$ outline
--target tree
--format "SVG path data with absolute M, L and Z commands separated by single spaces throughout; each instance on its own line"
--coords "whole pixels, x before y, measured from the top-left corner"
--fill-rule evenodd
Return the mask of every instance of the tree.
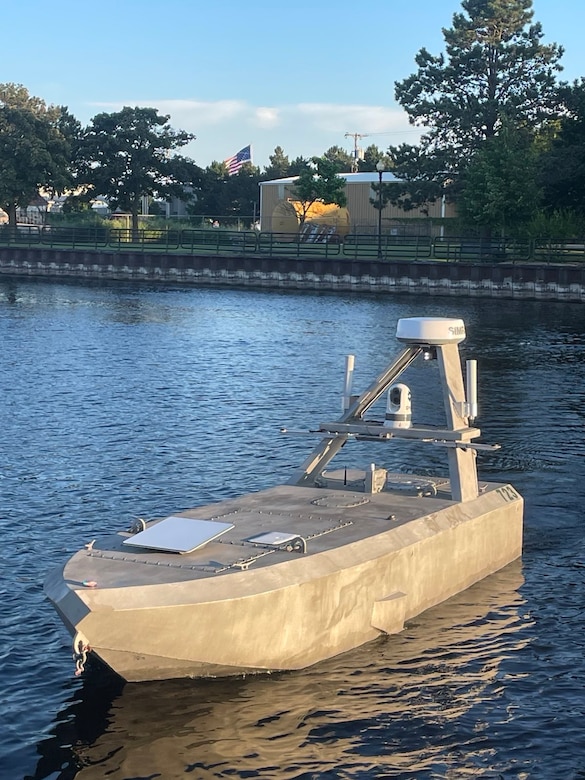
M 544 193 L 544 204 L 547 211 L 553 212 L 559 209 L 570 210 L 581 215 L 585 215 L 585 78 L 570 85 L 566 84 L 561 86 L 559 93 L 563 103 L 564 109 L 557 133 L 548 150 L 544 152 L 542 159 L 542 182 Z
M 244 163 L 237 173 L 230 176 L 225 162 L 214 161 L 203 172 L 200 188 L 197 192 L 197 200 L 194 206 L 199 214 L 211 217 L 245 217 L 252 218 L 259 213 L 259 183 L 261 179 L 259 168 L 250 162 Z
M 237 216 L 250 217 L 254 220 L 259 214 L 259 183 L 261 179 L 259 168 L 247 162 L 240 169 L 237 174 L 229 177 L 230 210 L 227 213 Z
M 125 107 L 119 112 L 97 114 L 83 134 L 81 146 L 81 178 L 89 187 L 89 194 L 105 196 L 114 209 L 119 208 L 131 214 L 133 235 L 138 232 L 138 217 L 142 197 L 149 196 L 161 198 L 180 197 L 188 201 L 192 196 L 190 189 L 197 178 L 201 177 L 201 171 L 191 159 L 171 154 L 194 139 L 194 135 L 181 130 L 175 131 L 168 124 L 170 117 L 159 115 L 155 108 Z
M 353 156 L 349 155 L 346 150 L 338 146 L 332 146 L 324 153 L 323 157 L 336 165 L 339 172 L 352 172 L 354 161 Z
M 229 195 L 229 176 L 227 172 L 227 167 L 224 162 L 213 161 L 202 173 L 196 201 L 191 203 L 188 207 L 189 212 L 213 217 L 228 213 Z
M 381 160 L 383 161 L 385 170 L 392 170 L 394 166 L 394 163 L 391 157 L 379 149 L 377 145 L 371 144 L 365 149 L 363 159 L 358 160 L 358 166 L 359 172 L 371 172 L 376 171 L 376 165 Z
M 317 201 L 329 204 L 335 204 L 341 207 L 346 206 L 346 196 L 344 191 L 346 180 L 338 175 L 338 164 L 324 157 L 312 157 L 311 164 L 301 171 L 292 190 L 293 197 L 301 203 L 300 223 L 302 227 L 312 205 Z
M 521 226 L 527 224 L 537 214 L 541 193 L 537 182 L 538 172 L 538 152 L 532 134 L 527 131 L 504 125 L 498 134 L 486 140 L 483 146 L 474 156 L 463 175 L 462 193 L 458 201 L 458 210 L 462 219 L 483 229 L 482 234 L 488 236 L 492 228 L 498 230 L 502 236 L 518 233 Z
M 269 180 L 282 178 L 288 175 L 290 166 L 288 156 L 285 155 L 282 147 L 278 146 L 274 150 L 274 154 L 269 156 L 270 165 L 264 168 L 263 179 Z
M 311 167 L 311 160 L 300 156 L 293 160 L 290 164 L 288 174 L 290 176 L 298 176 L 301 172 L 306 170 Z
M 424 47 L 416 56 L 417 72 L 395 85 L 395 97 L 407 112 L 411 123 L 427 128 L 418 146 L 404 145 L 389 148 L 396 165 L 395 175 L 408 181 L 423 179 L 428 183 L 418 193 L 406 192 L 406 205 L 420 205 L 420 196 L 436 198 L 456 186 L 458 174 L 465 170 L 466 163 L 487 140 L 497 135 L 504 121 L 515 125 L 536 127 L 557 110 L 555 73 L 561 69 L 558 64 L 563 52 L 560 46 L 541 44 L 543 35 L 540 23 L 532 23 L 532 0 L 462 0 L 464 13 L 454 14 L 452 28 L 443 30 L 447 55 L 432 56 Z M 446 181 L 452 183 L 444 190 Z
M 71 182 L 71 168 L 72 146 L 80 125 L 65 107 L 47 106 L 43 100 L 30 95 L 23 85 L 9 84 L 0 84 L 0 136 L 2 140 L 0 147 L 0 206 L 8 214 L 10 226 L 16 230 L 16 211 L 18 207 L 26 207 L 39 193 L 39 189 L 45 189 L 52 193 L 62 193 Z

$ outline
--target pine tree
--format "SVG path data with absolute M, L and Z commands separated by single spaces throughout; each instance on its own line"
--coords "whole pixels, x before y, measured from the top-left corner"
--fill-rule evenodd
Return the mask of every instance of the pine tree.
M 541 24 L 532 22 L 532 0 L 462 0 L 463 13 L 454 14 L 451 28 L 443 30 L 446 52 L 433 57 L 424 47 L 416 56 L 417 72 L 395 85 L 395 97 L 408 114 L 411 124 L 427 128 L 418 146 L 404 144 L 389 150 L 396 164 L 395 175 L 408 181 L 423 179 L 427 185 L 418 188 L 422 198 L 441 196 L 446 180 L 456 187 L 457 176 L 487 140 L 497 135 L 502 126 L 536 127 L 555 112 L 557 90 L 554 75 L 561 70 L 559 63 L 563 50 L 555 44 L 543 45 Z M 406 197 L 406 205 L 416 205 L 420 200 L 412 194 Z
M 265 167 L 263 177 L 267 179 L 277 179 L 285 177 L 289 174 L 289 160 L 282 147 L 276 146 L 273 154 L 269 156 L 270 165 Z

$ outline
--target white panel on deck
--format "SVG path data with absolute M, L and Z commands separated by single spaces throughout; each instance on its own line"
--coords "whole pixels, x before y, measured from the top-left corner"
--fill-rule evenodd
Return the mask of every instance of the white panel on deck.
M 122 544 L 168 552 L 173 552 L 183 554 L 191 552 L 199 548 L 233 528 L 234 524 L 175 516 L 170 516 L 125 540 Z
M 247 541 L 252 543 L 269 545 L 270 546 L 280 546 L 299 538 L 299 534 L 294 534 L 283 532 L 274 531 L 272 532 L 267 532 L 248 539 Z

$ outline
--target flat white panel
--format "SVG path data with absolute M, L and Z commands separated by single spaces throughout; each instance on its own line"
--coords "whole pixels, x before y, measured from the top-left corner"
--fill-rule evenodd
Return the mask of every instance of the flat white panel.
M 169 552 L 174 552 L 182 554 L 191 552 L 201 547 L 234 527 L 234 524 L 174 516 L 170 516 L 125 540 L 122 544 Z
M 279 546 L 296 539 L 299 538 L 299 534 L 293 534 L 282 532 L 278 532 L 268 532 L 248 539 L 249 542 L 253 543 L 277 546 Z

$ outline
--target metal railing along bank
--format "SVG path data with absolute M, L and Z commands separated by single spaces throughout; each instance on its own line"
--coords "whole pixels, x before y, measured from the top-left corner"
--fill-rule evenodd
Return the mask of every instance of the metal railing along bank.
M 82 249 L 86 250 L 172 254 L 257 255 L 322 258 L 344 257 L 350 259 L 442 260 L 448 262 L 504 262 L 585 263 L 585 240 L 540 240 L 486 239 L 462 237 L 437 237 L 384 234 L 380 236 L 369 234 L 350 234 L 344 237 L 332 234 L 315 241 L 307 241 L 297 234 L 251 231 L 231 231 L 220 229 L 141 229 L 135 234 L 129 229 L 102 227 L 64 227 L 19 225 L 16 230 L 5 225 L 0 227 L 0 246 L 45 247 L 56 249 Z

